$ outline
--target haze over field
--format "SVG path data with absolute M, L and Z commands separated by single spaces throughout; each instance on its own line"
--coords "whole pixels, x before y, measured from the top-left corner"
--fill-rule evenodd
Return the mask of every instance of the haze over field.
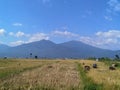
M 1 0 L 0 3 L 0 13 L 1 11 L 0 18 L 0 42 L 1 44 L 5 44 L 11 46 L 17 46 L 23 44 L 30 43 L 35 41 L 39 41 L 43 39 L 48 40 L 50 40 L 56 43 L 60 43 L 73 40 L 81 41 L 90 45 L 106 49 L 116 50 L 120 50 L 120 22 L 119 24 L 120 18 L 120 0 L 91 0 L 93 1 L 87 0 L 11 0 Z

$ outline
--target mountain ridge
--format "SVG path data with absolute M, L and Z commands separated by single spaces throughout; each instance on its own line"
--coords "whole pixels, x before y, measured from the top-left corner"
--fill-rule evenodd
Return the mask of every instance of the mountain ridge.
M 32 53 L 34 58 L 34 56 L 38 56 L 40 58 L 80 58 L 97 57 L 108 57 L 113 58 L 114 56 L 115 55 L 120 52 L 119 50 L 117 51 L 116 51 L 105 49 L 100 48 L 89 45 L 84 43 L 80 41 L 76 41 L 74 40 L 58 44 L 55 43 L 49 40 L 40 40 L 42 41 L 30 42 L 32 43 L 23 44 L 18 46 L 12 47 L 7 47 L 7 46 L 3 48 L 2 49 L 0 52 L 0 57 L 5 57 L 3 56 L 18 58 L 28 58 L 31 56 L 28 54 Z

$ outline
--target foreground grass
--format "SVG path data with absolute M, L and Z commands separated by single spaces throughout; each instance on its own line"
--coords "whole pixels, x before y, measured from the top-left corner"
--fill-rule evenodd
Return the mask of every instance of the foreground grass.
M 84 90 L 103 90 L 103 85 L 102 84 L 98 84 L 93 81 L 92 78 L 88 77 L 86 74 L 86 73 L 80 63 L 76 63 L 78 64 L 78 68 L 80 75 L 81 78 L 83 82 L 84 86 Z
M 49 62 L 52 62 L 48 64 L 48 63 L 45 64 L 41 67 L 34 69 L 23 72 L 18 75 L 15 75 L 14 77 L 2 80 L 0 83 L 0 90 L 83 90 L 82 86 L 83 86 L 81 82 L 82 82 L 79 76 L 79 73 L 77 69 L 76 64 L 70 61 L 53 61 L 55 60 Z M 40 60 L 39 62 L 41 62 Z
M 87 65 L 91 66 L 92 69 L 87 73 L 86 72 L 87 77 L 93 78 L 91 79 L 96 83 L 100 85 L 103 85 L 103 89 L 101 90 L 120 90 L 120 68 L 116 68 L 118 69 L 112 71 L 110 70 L 109 69 L 108 63 L 107 65 L 105 61 L 105 63 L 103 62 L 99 62 L 87 60 L 83 61 L 85 60 L 81 60 L 80 63 L 84 63 L 83 62 Z M 93 69 L 92 66 L 93 63 L 97 63 L 98 67 L 97 69 Z M 111 63 L 110 61 L 109 63 Z
M 114 71 L 110 71 L 108 67 L 109 64 L 107 64 L 103 62 L 99 62 L 87 60 L 28 60 L 21 60 L 16 59 L 18 60 L 0 60 L 0 90 L 120 90 L 120 68 L 118 68 Z M 81 64 L 83 63 L 83 62 L 91 67 L 91 69 L 90 71 L 86 73 L 83 68 L 85 66 Z M 98 67 L 97 69 L 93 69 L 92 66 L 93 63 L 97 63 Z
M 19 59 L 21 60 L 0 60 L 0 78 L 2 79 L 3 77 L 3 79 L 13 75 L 18 74 L 27 70 L 29 70 L 40 67 L 41 66 L 46 63 L 51 63 L 48 61 L 44 61 L 30 60 L 23 60 Z

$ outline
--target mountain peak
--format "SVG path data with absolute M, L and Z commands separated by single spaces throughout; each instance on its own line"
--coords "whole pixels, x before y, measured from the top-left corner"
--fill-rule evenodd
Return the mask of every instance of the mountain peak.
M 0 47 L 9 47 L 9 46 L 4 44 L 0 44 Z
M 2 44 L 0 44 L 0 51 L 3 51 L 11 47 L 9 47 L 9 46 Z
M 1 56 L 18 57 L 28 57 L 31 52 L 34 54 L 32 55 L 37 55 L 39 57 L 56 58 L 64 58 L 62 57 L 69 58 L 78 58 L 95 57 L 112 57 L 114 56 L 116 52 L 106 50 L 94 47 L 90 45 L 84 43 L 80 41 L 76 41 L 74 40 L 67 42 L 62 43 L 60 44 L 56 44 L 53 42 L 49 40 L 42 40 L 38 41 L 29 43 L 14 47 L 6 49 L 1 48 L 0 53 L 2 53 L 1 51 L 3 51 L 3 54 L 1 54 Z
M 71 45 L 72 44 L 72 45 L 81 45 L 82 44 L 82 45 L 88 45 L 88 44 L 85 43 L 80 41 L 77 41 L 77 40 L 72 40 L 72 41 L 65 42 L 60 44 L 64 44 L 64 45 L 66 44 L 69 45 L 70 44 Z M 90 45 L 89 45 L 90 46 Z
M 43 39 L 37 42 L 42 42 L 53 43 L 52 41 Z
M 50 45 L 54 45 L 55 43 L 49 40 L 40 40 L 40 41 L 29 43 L 30 44 L 39 44 Z

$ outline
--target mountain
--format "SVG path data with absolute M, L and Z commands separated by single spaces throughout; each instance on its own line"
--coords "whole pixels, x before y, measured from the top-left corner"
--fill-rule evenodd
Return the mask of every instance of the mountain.
M 18 58 L 23 58 L 30 57 L 30 53 L 32 53 L 32 57 L 37 56 L 40 58 L 46 58 L 44 57 L 49 58 L 80 58 L 97 57 L 113 57 L 118 53 L 120 52 L 120 51 L 115 51 L 103 49 L 91 46 L 91 45 L 86 44 L 79 41 L 73 41 L 65 42 L 60 44 L 56 44 L 51 41 L 47 40 L 43 40 L 39 41 L 26 44 L 21 45 L 14 47 L 9 47 L 4 45 L 0 45 L 0 57 L 5 57 L 3 56 Z
M 71 47 L 69 48 L 73 49 L 77 52 L 79 52 L 79 56 L 80 55 L 84 57 L 114 57 L 114 54 L 115 52 L 111 50 L 103 49 L 92 46 L 79 41 L 70 41 L 68 42 L 67 42 L 60 44 L 67 47 Z
M 1 58 L 4 54 L 5 57 L 5 53 L 10 47 L 6 45 L 2 44 L 0 44 L 0 56 Z
M 18 46 L 10 48 L 9 47 L 9 52 L 12 52 L 9 54 L 7 53 L 9 57 L 29 57 L 31 52 L 32 53 L 34 54 L 32 55 L 43 56 L 44 56 L 44 52 L 48 53 L 46 51 L 50 48 L 54 47 L 56 44 L 48 40 L 42 40 L 40 41 L 34 42 L 26 44 L 25 44 Z
M 5 50 L 3 49 L 8 49 L 9 47 L 9 46 L 2 44 L 0 44 L 0 51 Z

